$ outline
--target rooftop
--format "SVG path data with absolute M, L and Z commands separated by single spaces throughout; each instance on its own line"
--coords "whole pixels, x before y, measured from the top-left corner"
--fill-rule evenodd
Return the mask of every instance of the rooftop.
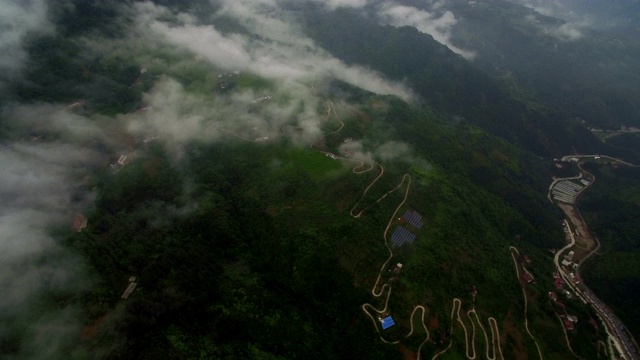
M 393 326 L 395 323 L 391 316 L 389 316 L 381 320 L 383 330 Z

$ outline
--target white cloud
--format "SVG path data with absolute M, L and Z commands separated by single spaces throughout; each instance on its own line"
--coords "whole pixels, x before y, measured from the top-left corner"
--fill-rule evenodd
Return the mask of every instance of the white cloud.
M 276 81 L 310 83 L 317 80 L 335 78 L 374 93 L 395 95 L 405 100 L 410 100 L 414 97 L 409 89 L 402 84 L 384 79 L 380 74 L 359 66 L 349 66 L 315 45 L 313 41 L 303 35 L 301 30 L 291 21 L 279 18 L 286 16 L 273 9 L 274 3 L 270 1 L 253 2 L 245 1 L 225 1 L 219 15 L 232 16 L 256 36 L 223 34 L 211 25 L 195 25 L 195 21 L 188 21 L 183 24 L 173 26 L 153 19 L 153 14 L 158 13 L 157 9 L 148 4 L 138 7 L 143 25 L 172 44 L 191 51 L 224 69 L 246 71 Z
M 42 32 L 51 31 L 52 27 L 47 18 L 47 3 L 43 0 L 24 1 L 10 0 L 0 0 L 0 78 L 4 78 L 14 76 L 22 67 L 27 55 L 23 48 L 23 42 L 26 36 L 31 32 Z
M 405 159 L 411 155 L 411 150 L 407 144 L 401 142 L 395 141 L 389 141 L 379 146 L 375 151 L 375 156 L 383 161 L 388 162 L 394 160 L 405 158 Z
M 574 24 L 570 23 L 565 23 L 552 31 L 553 34 L 562 40 L 571 41 L 576 40 L 582 38 L 583 35 L 578 26 Z
M 452 12 L 447 11 L 439 15 L 434 12 L 430 12 L 413 7 L 401 5 L 390 2 L 382 5 L 379 9 L 378 14 L 382 22 L 398 27 L 405 26 L 410 26 L 415 28 L 419 31 L 430 35 L 437 41 L 445 45 L 454 52 L 461 55 L 467 59 L 471 59 L 475 56 L 474 52 L 462 49 L 452 44 L 451 37 L 451 28 L 458 22 Z
M 245 49 L 249 46 L 245 38 L 238 35 L 234 35 L 224 36 L 211 27 L 206 27 L 187 24 L 182 26 L 172 27 L 160 22 L 155 22 L 151 24 L 151 30 L 166 36 L 166 40 L 172 43 L 181 45 L 205 57 L 217 65 L 224 68 L 229 69 L 235 68 L 244 69 L 248 68 L 252 61 Z
M 72 142 L 35 140 L 28 137 L 21 141 L 0 149 L 0 162 L 3 167 L 0 177 L 0 271 L 0 338 L 6 339 L 11 333 L 19 333 L 21 342 L 16 358 L 57 358 L 61 356 L 64 348 L 75 342 L 77 331 L 82 325 L 80 310 L 71 305 L 53 308 L 42 303 L 49 291 L 66 296 L 85 289 L 88 280 L 79 256 L 64 248 L 51 234 L 52 228 L 60 227 L 69 228 L 76 212 L 84 211 L 91 200 L 90 193 L 81 190 L 84 171 L 96 158 L 96 153 Z M 19 107 L 8 111 L 7 118 L 13 126 L 45 134 L 53 127 L 63 132 L 63 124 L 72 125 L 74 117 L 64 120 L 65 113 L 60 107 L 37 106 Z M 71 139 L 78 134 L 77 130 L 72 132 Z
M 367 0 L 313 0 L 313 1 L 321 3 L 325 5 L 328 9 L 333 10 L 340 8 L 364 8 L 367 4 Z
M 535 19 L 537 17 L 533 15 L 526 17 L 529 21 L 547 34 L 564 41 L 572 41 L 577 40 L 583 37 L 583 29 L 593 26 L 593 20 L 585 15 L 579 15 L 572 11 L 567 5 L 557 1 L 537 0 L 521 0 L 517 2 L 531 9 L 544 16 L 553 17 L 565 21 L 561 26 L 545 24 Z
M 158 136 L 171 150 L 179 158 L 183 145 L 194 140 L 206 142 L 237 138 L 247 141 L 253 141 L 258 138 L 276 139 L 283 135 L 283 127 L 290 124 L 292 117 L 297 119 L 295 125 L 298 130 L 294 133 L 286 134 L 296 143 L 308 144 L 316 140 L 321 135 L 320 126 L 326 116 L 317 113 L 319 99 L 310 94 L 307 87 L 296 83 L 286 84 L 275 89 L 270 94 L 270 99 L 253 106 L 254 100 L 265 95 L 248 90 L 236 91 L 223 96 L 204 96 L 186 92 L 182 85 L 173 79 L 166 77 L 157 83 L 153 90 L 144 96 L 144 100 L 149 106 L 149 110 L 143 113 L 124 114 L 118 118 L 127 124 L 128 131 L 141 137 Z

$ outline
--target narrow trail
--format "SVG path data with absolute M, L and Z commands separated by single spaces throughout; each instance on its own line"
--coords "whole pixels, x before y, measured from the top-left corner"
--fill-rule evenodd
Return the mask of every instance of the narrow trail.
M 388 242 L 388 233 L 399 211 L 405 203 L 411 188 L 412 177 L 408 174 L 404 174 L 402 179 L 398 185 L 384 194 L 374 202 L 356 213 L 355 209 L 369 191 L 384 174 L 384 166 L 377 164 L 380 168 L 380 173 L 365 189 L 359 199 L 350 211 L 350 215 L 355 218 L 360 218 L 365 211 L 372 205 L 381 201 L 407 183 L 403 198 L 390 217 L 383 233 L 384 243 L 389 253 L 387 258 L 380 268 L 376 281 L 372 288 L 371 293 L 376 299 L 387 293 L 383 309 L 378 309 L 367 302 L 360 307 L 371 320 L 379 335 L 382 342 L 390 344 L 398 344 L 401 340 L 389 341 L 383 337 L 373 312 L 379 316 L 387 311 L 388 303 L 392 290 L 391 286 L 387 283 L 381 285 L 382 275 L 395 254 Z M 465 341 L 465 354 L 469 360 L 476 360 L 475 337 L 476 331 L 474 322 L 470 315 L 474 314 L 479 325 L 484 334 L 487 358 L 489 360 L 496 360 L 496 354 L 500 352 L 500 358 L 503 359 L 497 322 L 494 318 L 489 318 L 492 335 L 492 340 L 490 344 L 486 331 L 474 309 L 467 313 L 472 325 L 471 337 L 460 315 L 461 300 L 454 297 L 451 318 L 451 333 L 453 333 L 454 316 L 464 331 Z M 424 320 L 426 309 L 423 305 L 416 305 L 411 313 L 410 320 L 411 329 L 406 337 L 412 336 L 414 329 L 413 319 L 416 311 L 422 310 L 421 322 L 426 335 L 417 352 L 417 359 L 420 360 L 422 349 L 429 339 L 430 335 Z M 449 345 L 443 350 L 434 355 L 433 360 L 445 353 L 452 347 L 452 338 Z
M 486 348 L 486 359 L 491 360 L 496 360 L 496 355 L 495 336 L 493 327 L 491 328 L 492 334 L 492 340 L 493 341 L 489 342 L 488 335 L 477 313 L 474 308 L 466 313 L 470 319 L 471 319 L 473 325 L 473 319 L 470 314 L 473 314 L 477 323 L 482 331 L 485 340 Z M 490 327 L 491 325 L 491 319 L 494 319 L 489 317 Z
M 490 343 L 485 329 L 479 317 L 474 309 L 467 311 L 467 315 L 472 324 L 471 337 L 470 337 L 466 327 L 460 315 L 461 301 L 459 298 L 453 298 L 453 305 L 450 320 L 450 330 L 451 338 L 447 347 L 435 354 L 431 359 L 434 360 L 448 351 L 452 346 L 453 342 L 454 324 L 457 322 L 463 329 L 465 340 L 465 357 L 470 360 L 475 360 L 477 356 L 475 345 L 475 338 L 476 332 L 475 323 L 470 314 L 474 314 L 476 321 L 483 332 L 485 340 L 486 350 L 486 358 L 489 360 L 496 360 L 496 354 L 500 353 L 500 359 L 504 360 L 501 348 L 498 327 L 495 318 L 492 317 L 488 318 L 492 333 L 492 342 Z
M 364 193 L 362 196 L 350 211 L 351 216 L 358 218 L 368 209 L 372 206 L 378 203 L 383 200 L 390 194 L 397 190 L 403 185 L 407 178 L 409 179 L 409 186 L 411 186 L 411 177 L 409 174 L 405 174 L 402 176 L 402 180 L 397 186 L 390 190 L 385 193 L 375 201 L 368 205 L 363 209 L 359 212 L 353 216 L 353 210 L 357 204 L 361 201 L 364 196 Z M 369 186 L 370 187 L 379 179 L 382 174 L 384 170 L 380 164 L 380 169 L 382 170 L 378 176 Z M 400 206 L 405 202 L 407 198 L 407 194 L 405 192 L 405 197 Z M 386 236 L 386 230 L 385 232 L 385 238 Z M 390 219 L 393 220 L 393 218 Z
M 339 132 L 343 129 L 345 125 L 343 121 L 340 117 L 335 110 L 335 106 L 332 101 L 328 101 L 329 106 L 325 106 L 327 107 L 327 116 L 326 121 L 330 118 L 331 113 L 333 113 L 334 117 L 340 122 L 340 127 L 327 135 L 330 135 L 335 134 Z
M 492 317 L 488 318 L 490 326 L 492 335 L 492 342 L 494 350 L 494 359 L 495 359 L 496 352 L 495 349 L 497 348 L 500 355 L 500 359 L 504 360 L 504 357 L 502 353 L 500 341 L 500 335 L 499 330 L 496 319 Z M 493 359 L 491 359 L 487 356 L 488 359 L 493 360 Z
M 352 172 L 356 174 L 360 174 L 373 170 L 375 166 L 373 163 L 367 163 L 369 164 L 369 168 L 365 168 L 364 170 L 356 170 L 365 165 L 365 162 L 359 160 L 345 159 L 347 160 L 360 162 L 360 164 L 352 169 Z
M 418 348 L 417 353 L 417 359 L 420 359 L 420 355 L 423 347 L 426 344 L 430 337 L 430 334 L 424 320 L 426 312 L 426 307 L 419 305 L 415 306 L 410 318 L 410 327 L 411 325 L 410 331 L 406 336 L 407 338 L 413 334 L 414 328 L 413 320 L 415 312 L 418 310 L 422 311 L 421 321 L 423 329 L 426 335 L 425 338 Z
M 393 257 L 393 252 L 387 239 L 388 231 L 392 224 L 395 217 L 400 209 L 406 201 L 411 187 L 411 176 L 408 174 L 404 174 L 402 180 L 396 187 L 385 194 L 375 202 L 382 201 L 388 194 L 397 190 L 407 181 L 407 184 L 403 199 L 398 205 L 391 216 L 383 233 L 383 239 L 386 247 L 389 253 L 388 257 L 381 267 L 371 293 L 376 298 L 382 296 L 386 289 L 387 293 L 383 309 L 378 309 L 367 302 L 360 307 L 371 320 L 378 333 L 380 338 L 384 343 L 393 344 L 398 344 L 401 340 L 392 341 L 386 340 L 380 331 L 380 328 L 374 316 L 368 309 L 372 310 L 379 316 L 387 311 L 388 303 L 392 290 L 391 286 L 386 283 L 382 285 L 378 291 L 377 291 L 384 270 Z M 422 327 L 426 334 L 425 338 L 420 345 L 417 352 L 417 359 L 420 360 L 422 347 L 429 341 L 430 334 L 424 320 L 426 312 L 426 308 L 421 305 L 416 305 L 413 310 L 410 317 L 410 331 L 405 337 L 411 336 L 414 331 L 414 325 L 413 320 L 416 311 L 421 310 L 422 314 L 421 319 Z M 385 172 L 380 164 L 381 172 L 378 177 L 364 190 L 363 197 L 381 176 Z M 354 216 L 352 208 L 352 216 L 359 218 L 366 208 Z
M 361 309 L 371 320 L 374 327 L 378 333 L 381 341 L 388 344 L 398 344 L 401 340 L 391 341 L 384 338 L 379 325 L 376 319 L 372 312 L 379 316 L 387 311 L 389 301 L 392 291 L 391 285 L 385 284 L 377 291 L 383 271 L 393 257 L 393 251 L 389 245 L 387 237 L 389 229 L 400 208 L 404 205 L 408 197 L 411 187 L 411 176 L 405 173 L 398 185 L 384 194 L 374 202 L 355 213 L 355 209 L 366 196 L 370 190 L 384 174 L 384 168 L 380 163 L 371 162 L 367 168 L 364 161 L 342 157 L 316 148 L 311 143 L 310 148 L 320 152 L 326 155 L 330 155 L 335 159 L 345 160 L 360 163 L 351 170 L 355 174 L 362 174 L 373 170 L 377 165 L 380 169 L 380 173 L 373 180 L 365 189 L 359 199 L 350 210 L 350 215 L 355 218 L 360 218 L 365 211 L 372 205 L 380 202 L 389 195 L 402 187 L 406 182 L 406 187 L 403 199 L 396 208 L 391 216 L 383 233 L 383 239 L 386 247 L 389 253 L 388 257 L 381 267 L 371 293 L 376 298 L 382 297 L 386 289 L 386 296 L 383 309 L 379 309 L 368 303 L 361 305 Z M 419 309 L 422 313 L 421 320 L 423 329 L 426 335 L 418 349 L 417 359 L 419 360 L 422 347 L 428 342 L 430 335 L 424 320 L 426 312 L 426 308 L 420 305 L 416 305 L 413 310 L 410 319 L 410 331 L 405 337 L 411 336 L 414 332 L 414 315 Z M 326 101 L 324 104 L 326 112 L 325 122 L 329 120 L 332 113 L 341 125 L 335 130 L 321 138 L 323 139 L 330 135 L 340 132 L 345 126 L 344 122 L 337 113 L 334 105 L 332 101 Z M 309 90 L 309 94 L 312 94 L 313 85 Z
M 355 174 L 362 174 L 373 170 L 379 166 L 380 172 L 366 187 L 359 198 L 350 210 L 350 217 L 359 218 L 372 206 L 380 202 L 406 184 L 403 198 L 390 217 L 383 232 L 383 240 L 389 254 L 387 258 L 381 266 L 375 283 L 372 288 L 371 293 L 374 298 L 379 298 L 386 294 L 383 309 L 378 309 L 369 303 L 362 304 L 361 309 L 371 320 L 382 342 L 389 344 L 399 344 L 400 340 L 390 341 L 384 338 L 376 317 L 387 312 L 392 289 L 388 283 L 381 284 L 382 276 L 389 263 L 393 258 L 394 254 L 388 240 L 388 233 L 399 211 L 406 203 L 412 184 L 412 177 L 408 174 L 404 174 L 398 185 L 388 191 L 374 201 L 357 211 L 359 206 L 379 180 L 384 176 L 385 170 L 382 164 L 374 162 L 366 163 L 361 160 L 342 157 L 316 148 L 311 143 L 310 148 L 337 159 L 360 163 L 351 170 Z M 486 354 L 487 360 L 497 360 L 497 353 L 501 354 L 499 358 L 503 360 L 498 326 L 496 319 L 490 316 L 489 321 L 493 341 L 489 342 L 488 335 L 475 309 L 468 311 L 467 316 L 472 323 L 471 338 L 460 315 L 461 302 L 460 298 L 454 298 L 451 316 L 451 335 L 453 332 L 454 316 L 464 331 L 466 355 L 469 360 L 475 360 L 477 355 L 475 346 L 476 326 L 470 314 L 473 314 L 485 338 Z M 417 359 L 420 360 L 423 346 L 428 342 L 430 335 L 425 322 L 425 318 L 427 309 L 421 305 L 416 305 L 410 316 L 410 330 L 405 338 L 412 336 L 415 330 L 414 318 L 417 311 L 421 311 L 420 321 L 426 336 L 417 349 Z M 340 132 L 346 126 L 335 110 L 333 102 L 325 100 L 324 105 L 326 111 L 325 122 L 329 121 L 332 115 L 339 121 L 340 125 L 337 129 L 327 134 L 323 138 Z M 447 347 L 433 356 L 433 360 L 443 354 L 451 348 L 453 340 L 452 338 Z M 243 140 L 253 141 L 244 137 Z M 314 86 L 309 89 L 310 94 Z
M 251 142 L 256 142 L 252 139 L 247 138 L 229 130 L 225 129 L 221 129 L 221 131 L 236 137 L 244 141 Z
M 472 330 L 471 337 L 469 337 L 466 327 L 463 322 L 458 310 L 457 320 L 464 330 L 465 336 L 466 355 L 469 360 L 473 360 L 476 358 L 475 343 L 475 326 L 474 322 L 470 318 L 467 312 L 467 316 L 471 320 Z M 471 353 L 468 351 L 470 350 L 469 343 L 471 344 Z
M 380 164 L 376 163 L 380 168 L 380 172 L 378 176 L 367 186 L 358 200 L 350 210 L 350 214 L 352 217 L 359 218 L 366 209 L 366 208 L 362 210 L 358 213 L 354 215 L 354 211 L 363 198 L 367 195 L 368 192 L 381 177 L 383 176 L 384 172 L 384 167 Z
M 391 248 L 388 243 L 387 236 L 388 231 L 396 215 L 399 210 L 405 203 L 409 193 L 411 185 L 411 178 L 409 174 L 405 174 L 402 179 L 400 183 L 394 190 L 398 188 L 408 179 L 407 187 L 405 191 L 404 198 L 396 208 L 391 216 L 383 233 L 383 237 L 384 243 L 389 253 L 388 257 L 381 267 L 379 272 L 375 283 L 372 289 L 371 294 L 375 297 L 379 297 L 383 293 L 385 288 L 388 287 L 390 288 L 388 284 L 385 284 L 381 287 L 379 292 L 376 291 L 384 270 L 393 256 L 393 252 Z M 359 217 L 359 215 L 354 217 Z M 372 183 L 370 186 L 374 184 Z
M 384 284 L 377 295 L 375 291 L 378 286 L 384 270 L 393 257 L 393 252 L 389 244 L 387 237 L 388 232 L 399 210 L 404 204 L 408 196 L 411 185 L 411 175 L 405 174 L 402 179 L 401 183 L 395 188 L 391 191 L 394 191 L 398 188 L 408 179 L 407 187 L 405 191 L 404 198 L 396 208 L 391 216 L 383 233 L 383 239 L 386 247 L 389 253 L 388 257 L 381 267 L 377 277 L 376 282 L 373 287 L 371 292 L 373 296 L 377 297 L 381 295 L 383 291 L 385 286 L 389 286 L 388 284 Z M 376 202 L 380 201 L 383 198 L 379 198 Z M 386 197 L 390 192 L 382 196 Z
M 312 149 L 322 153 L 327 156 L 331 156 L 336 159 L 360 163 L 351 170 L 355 174 L 362 174 L 372 170 L 375 168 L 375 165 L 379 165 L 383 173 L 382 165 L 372 162 L 365 163 L 365 161 L 350 158 L 337 155 L 327 151 L 320 150 L 315 148 L 313 143 L 308 146 Z M 326 138 L 327 136 L 339 133 L 343 129 L 345 125 L 344 121 L 340 117 L 335 110 L 335 104 L 331 101 L 325 101 L 324 106 L 326 111 L 326 115 L 323 122 L 328 122 L 331 117 L 332 112 L 334 117 L 339 121 L 340 125 L 337 129 L 325 135 L 318 140 L 318 142 Z M 368 168 L 364 165 L 369 164 Z M 378 178 L 373 181 L 375 182 Z
M 539 359 L 542 360 L 543 358 L 542 353 L 538 344 L 531 332 L 528 326 L 528 301 L 526 292 L 525 288 L 522 284 L 518 264 L 514 252 L 520 256 L 520 254 L 516 247 L 510 246 L 510 250 L 513 261 L 515 266 L 517 279 L 520 284 L 523 293 L 524 301 L 524 322 L 525 328 L 528 334 L 533 341 L 536 346 L 539 355 Z
M 371 293 L 374 298 L 379 298 L 386 293 L 383 309 L 378 309 L 369 303 L 362 304 L 361 309 L 371 319 L 372 323 L 378 334 L 381 341 L 387 344 L 399 344 L 400 340 L 390 341 L 384 338 L 379 322 L 377 317 L 387 312 L 389 300 L 392 292 L 391 286 L 387 283 L 380 285 L 385 268 L 393 258 L 394 254 L 388 240 L 388 233 L 399 211 L 405 203 L 411 188 L 412 180 L 410 174 L 404 174 L 398 185 L 388 191 L 381 196 L 358 211 L 357 209 L 369 192 L 383 176 L 385 172 L 383 165 L 374 161 L 370 162 L 341 156 L 314 147 L 313 142 L 309 148 L 337 160 L 343 160 L 358 163 L 351 171 L 355 174 L 364 174 L 379 167 L 380 172 L 367 186 L 351 209 L 349 214 L 354 218 L 360 218 L 372 206 L 384 200 L 387 196 L 400 189 L 406 182 L 406 187 L 402 201 L 398 204 L 390 218 L 383 232 L 383 240 L 389 254 L 380 268 L 376 281 L 372 288 Z M 486 348 L 486 356 L 488 360 L 497 360 L 497 353 L 501 354 L 499 359 L 504 360 L 501 348 L 499 330 L 496 319 L 492 317 L 488 318 L 491 331 L 492 339 L 491 344 L 488 339 L 488 335 L 474 308 L 466 313 L 472 325 L 471 338 L 460 315 L 461 302 L 460 298 L 454 298 L 451 314 L 451 327 L 450 334 L 453 334 L 454 322 L 454 316 L 464 332 L 466 349 L 465 354 L 469 360 L 475 360 L 477 355 L 475 345 L 476 327 L 471 315 L 472 313 L 484 335 Z M 430 338 L 430 334 L 425 322 L 427 310 L 423 305 L 416 305 L 410 315 L 410 331 L 404 336 L 407 338 L 413 335 L 417 325 L 414 325 L 414 318 L 417 311 L 421 311 L 420 321 L 426 336 L 417 349 L 417 360 L 421 359 L 422 350 Z M 339 123 L 339 127 L 320 138 L 318 143 L 330 135 L 336 134 L 343 130 L 345 124 L 336 111 L 332 101 L 327 100 L 322 103 L 326 112 L 322 122 L 328 122 L 333 115 Z M 254 143 L 263 141 L 268 138 L 251 139 L 226 129 L 220 130 L 244 141 Z M 452 346 L 454 338 L 451 338 L 447 347 L 434 355 L 432 360 L 447 352 Z M 309 88 L 308 93 L 313 96 L 314 84 Z M 281 126 L 281 136 L 285 135 L 285 126 Z M 526 308 L 526 294 L 525 296 L 525 310 Z

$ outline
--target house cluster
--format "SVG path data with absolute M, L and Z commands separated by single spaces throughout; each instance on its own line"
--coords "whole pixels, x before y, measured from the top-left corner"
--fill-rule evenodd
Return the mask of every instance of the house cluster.
M 564 282 L 562 278 L 559 274 L 558 272 L 554 272 L 553 275 L 554 281 L 554 285 L 557 290 L 562 291 Z
M 561 293 L 565 295 L 568 299 L 572 298 L 572 293 L 568 290 L 564 288 L 564 281 L 558 272 L 554 272 L 553 274 L 554 280 L 554 285 L 556 289 L 557 290 Z
M 557 308 L 557 312 L 560 317 L 562 321 L 563 325 L 567 331 L 572 331 L 575 327 L 575 323 L 577 323 L 578 319 L 575 315 L 570 315 L 567 313 L 565 304 L 560 301 L 557 296 L 556 292 L 552 291 L 548 293 L 550 299 Z
M 73 104 L 68 105 L 68 109 L 73 109 L 82 106 L 84 104 L 84 100 L 79 100 L 72 103 Z
M 597 128 L 591 128 L 589 129 L 593 132 L 598 132 L 617 133 L 636 133 L 640 132 L 640 128 L 634 127 L 621 126 L 619 130 L 605 130 Z
M 272 99 L 271 98 L 271 96 L 265 96 L 258 98 L 252 101 L 251 103 L 253 104 L 261 102 L 268 100 Z
M 571 251 L 569 251 L 567 255 L 564 256 L 564 258 L 561 263 L 562 263 L 563 266 L 567 266 L 568 267 L 572 265 L 573 263 L 572 261 L 575 254 L 573 250 Z
M 234 71 L 230 73 L 220 74 L 219 73 L 218 78 L 222 79 L 223 78 L 230 78 L 241 75 L 239 71 Z
M 124 167 L 130 163 L 135 157 L 135 150 L 134 152 L 127 154 L 125 154 L 121 155 L 115 163 L 110 165 L 114 173 L 118 172 L 119 171 Z
M 522 266 L 523 272 L 521 276 L 521 279 L 523 282 L 528 284 L 533 282 L 535 280 L 532 274 L 526 269 L 525 265 L 530 265 L 531 261 L 527 254 L 522 257 Z
M 239 76 L 241 72 L 235 71 L 232 72 L 218 75 L 218 79 L 222 80 L 218 83 L 218 85 L 220 90 L 224 90 L 230 88 L 232 88 L 236 84 L 231 80 L 235 77 Z M 226 80 L 228 79 L 229 81 Z
M 155 140 L 159 139 L 159 137 L 157 136 L 152 136 L 148 137 L 144 139 L 143 138 L 143 143 L 146 144 Z

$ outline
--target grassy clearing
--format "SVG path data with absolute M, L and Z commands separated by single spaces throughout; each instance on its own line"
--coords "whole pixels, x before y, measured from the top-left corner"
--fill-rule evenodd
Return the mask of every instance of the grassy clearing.
M 272 83 L 264 79 L 252 74 L 243 73 L 238 76 L 235 80 L 236 85 L 241 89 L 250 88 L 254 90 L 268 90 L 273 88 Z
M 323 180 L 338 174 L 344 171 L 344 169 L 337 160 L 332 159 L 319 152 L 311 150 L 296 150 L 286 153 L 286 159 L 292 165 L 301 169 L 317 183 Z

